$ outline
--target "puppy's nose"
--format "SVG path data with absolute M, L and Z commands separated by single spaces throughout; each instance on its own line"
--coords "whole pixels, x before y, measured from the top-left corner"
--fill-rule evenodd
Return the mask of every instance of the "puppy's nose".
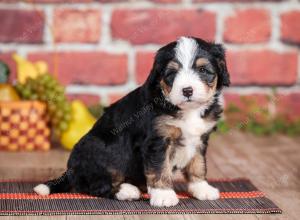
M 188 98 L 192 96 L 193 94 L 193 88 L 191 87 L 187 87 L 182 89 L 183 95 L 184 96 Z

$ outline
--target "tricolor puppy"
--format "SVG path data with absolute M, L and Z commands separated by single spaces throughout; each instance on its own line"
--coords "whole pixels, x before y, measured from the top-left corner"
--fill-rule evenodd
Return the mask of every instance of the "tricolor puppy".
M 175 170 L 180 170 L 185 176 L 188 182 L 188 191 L 196 198 L 202 200 L 211 200 L 219 198 L 219 191 L 206 182 L 206 164 L 205 155 L 210 133 L 216 128 L 216 124 L 222 112 L 222 108 L 219 103 L 219 96 L 223 86 L 229 86 L 229 76 L 226 66 L 224 51 L 221 45 L 207 42 L 197 38 L 189 37 L 181 37 L 178 41 L 172 42 L 158 50 L 150 75 L 144 84 L 110 106 L 92 128 L 76 145 L 70 156 L 65 173 L 59 178 L 34 187 L 35 192 L 41 195 L 46 195 L 53 193 L 73 191 L 101 197 L 115 198 L 119 200 L 135 200 L 140 198 L 142 189 L 147 189 L 150 196 L 150 203 L 154 206 L 175 206 L 179 201 L 172 187 L 172 175 Z

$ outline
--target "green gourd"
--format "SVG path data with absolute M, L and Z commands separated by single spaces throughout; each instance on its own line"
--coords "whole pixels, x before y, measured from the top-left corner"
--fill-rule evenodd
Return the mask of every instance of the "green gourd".
M 7 64 L 0 60 L 0 83 L 6 83 L 8 80 L 10 72 L 10 70 Z

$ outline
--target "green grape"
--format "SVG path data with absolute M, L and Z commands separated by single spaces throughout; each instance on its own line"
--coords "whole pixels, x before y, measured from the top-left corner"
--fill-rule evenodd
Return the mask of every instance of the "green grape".
M 48 81 L 45 86 L 47 90 L 51 90 L 53 85 L 54 84 L 50 81 Z
M 52 113 L 56 111 L 56 107 L 53 103 L 49 103 L 48 106 L 49 111 Z
M 64 95 L 59 94 L 59 96 L 58 94 L 55 98 L 56 102 L 60 104 L 60 105 L 65 102 L 65 98 Z
M 27 84 L 24 84 L 23 88 L 24 90 L 28 90 L 31 91 L 32 89 L 31 85 L 26 83 Z
M 71 111 L 71 106 L 67 99 L 65 95 L 65 90 L 64 86 L 59 83 L 59 81 L 49 74 L 42 74 L 35 79 L 31 78 L 27 79 L 25 84 L 17 84 L 16 89 L 20 94 L 23 98 L 33 100 L 39 100 L 44 102 L 47 104 L 47 108 L 48 114 L 50 118 L 50 122 L 54 132 L 58 137 L 61 133 L 67 129 L 72 116 Z
M 54 134 L 57 138 L 58 137 L 61 135 L 61 131 L 58 129 L 54 129 Z
M 53 77 L 49 74 L 45 74 L 44 73 L 43 78 L 50 79 Z
M 36 81 L 33 80 L 35 79 L 30 78 L 28 84 L 27 84 L 31 89 L 32 91 L 36 91 L 37 89 L 38 83 L 37 85 Z
M 20 93 L 23 89 L 23 85 L 19 83 L 18 82 L 15 86 L 16 90 Z
M 36 77 L 36 81 L 40 81 L 44 76 L 44 74 L 41 74 Z
M 41 86 L 42 84 L 43 87 L 46 86 L 47 82 L 47 79 L 45 78 L 40 78 L 39 81 Z
M 69 113 L 65 113 L 63 119 L 68 122 L 71 120 L 71 114 Z
M 29 98 L 31 99 L 29 100 L 38 100 L 38 95 L 33 93 L 32 93 Z
M 41 94 L 40 97 L 41 102 L 42 101 L 46 101 L 47 102 L 49 100 L 45 94 Z
M 35 83 L 33 78 L 27 78 L 26 83 L 27 86 L 28 84 L 31 88 L 34 83 Z
M 64 122 L 62 122 L 59 124 L 59 128 L 62 132 L 63 131 L 67 130 L 68 126 L 68 123 Z
M 59 119 L 54 116 L 51 118 L 51 122 L 54 126 L 59 124 Z
M 47 82 L 50 82 L 48 81 L 52 80 L 52 76 L 49 74 L 44 74 L 40 76 L 42 77 L 41 78 Z
M 38 94 L 41 94 L 45 92 L 44 89 L 45 91 L 45 87 L 42 85 L 40 84 L 36 86 L 36 89 L 35 89 Z
M 27 88 L 24 88 L 22 91 L 22 96 L 26 99 L 28 99 L 29 98 L 31 94 L 31 90 Z
M 65 103 L 62 107 L 63 111 L 66 112 L 70 112 L 71 110 L 71 106 L 69 102 L 65 102 Z
M 63 110 L 65 116 L 66 115 L 71 115 L 71 110 Z M 67 118 L 68 118 L 68 117 L 67 116 Z
M 49 90 L 45 90 L 43 94 L 47 97 L 48 100 L 52 100 L 52 94 Z
M 63 116 L 63 111 L 59 110 L 56 112 L 56 117 L 61 119 Z
M 62 94 L 63 96 L 64 92 L 64 87 L 60 85 L 59 85 L 55 88 L 55 92 L 59 94 Z
M 53 81 L 48 82 L 47 88 L 53 89 L 54 90 L 57 85 L 58 85 L 56 81 L 55 80 L 51 80 Z

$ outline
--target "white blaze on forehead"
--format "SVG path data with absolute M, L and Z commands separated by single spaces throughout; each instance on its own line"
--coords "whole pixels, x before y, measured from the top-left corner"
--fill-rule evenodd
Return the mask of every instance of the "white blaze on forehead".
M 183 37 L 182 37 L 177 40 L 177 44 L 175 49 L 176 55 L 176 57 L 178 60 L 182 65 L 183 69 L 187 69 L 191 67 L 196 54 L 197 48 L 197 43 L 193 38 Z
M 207 86 L 205 82 L 201 80 L 198 73 L 193 69 L 193 64 L 195 60 L 199 46 L 196 40 L 192 38 L 186 37 L 182 37 L 178 39 L 177 44 L 175 48 L 175 55 L 178 61 L 181 65 L 173 83 L 172 88 L 168 96 L 168 98 L 173 105 L 179 105 L 182 109 L 187 107 L 188 108 L 195 105 L 199 107 L 200 104 L 206 102 L 210 96 L 209 95 L 207 90 Z M 189 98 L 189 102 L 187 102 L 187 98 L 183 94 L 183 88 L 191 87 L 193 90 L 193 95 Z M 192 101 L 192 105 L 190 104 Z

